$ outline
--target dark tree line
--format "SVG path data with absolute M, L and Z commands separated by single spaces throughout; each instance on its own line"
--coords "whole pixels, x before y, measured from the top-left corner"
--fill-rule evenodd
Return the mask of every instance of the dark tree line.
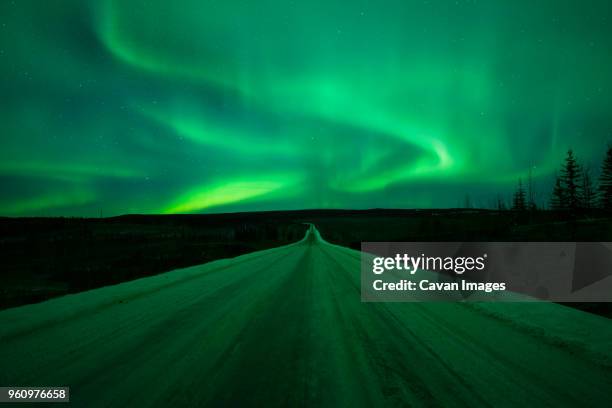
M 590 168 L 579 163 L 572 149 L 568 151 L 560 170 L 555 179 L 550 202 L 550 209 L 557 211 L 575 212 L 599 208 L 608 211 L 612 211 L 612 146 L 609 146 L 605 155 L 597 185 L 595 183 Z M 530 174 L 527 193 L 521 179 L 519 179 L 517 189 L 513 195 L 512 210 L 527 210 L 536 208 L 535 202 L 532 191 L 531 174 Z

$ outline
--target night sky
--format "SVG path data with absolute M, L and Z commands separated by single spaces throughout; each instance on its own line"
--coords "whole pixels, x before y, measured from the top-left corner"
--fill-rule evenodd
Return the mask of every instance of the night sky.
M 547 202 L 552 187 L 551 180 L 569 146 L 596 174 L 606 145 L 612 138 L 612 3 L 608 0 L 411 1 L 407 0 L 217 1 L 188 0 L 172 1 L 6 1 L 0 2 L 0 215 L 110 216 L 125 213 L 215 212 L 305 208 L 450 207 L 462 205 L 468 193 L 474 205 L 488 206 L 501 194 L 508 198 L 519 177 L 526 178 L 530 167 L 540 202 Z

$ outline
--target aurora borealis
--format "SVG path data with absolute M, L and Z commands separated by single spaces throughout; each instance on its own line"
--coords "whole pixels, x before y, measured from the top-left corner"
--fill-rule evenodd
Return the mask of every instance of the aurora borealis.
M 531 167 L 540 201 L 548 199 L 550 179 L 570 146 L 582 161 L 596 170 L 612 133 L 612 6 L 609 1 L 433 1 L 178 1 L 15 1 L 0 3 L 0 215 L 113 215 L 125 213 L 214 212 L 304 208 L 455 207 L 469 194 L 477 205 L 487 205 L 499 194 L 508 194 Z

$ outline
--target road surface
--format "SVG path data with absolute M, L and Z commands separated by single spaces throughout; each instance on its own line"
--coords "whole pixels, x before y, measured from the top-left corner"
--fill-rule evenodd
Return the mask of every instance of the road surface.
M 313 226 L 303 240 L 298 243 L 69 296 L 0 312 L 0 386 L 70 386 L 72 406 L 139 406 L 311 406 L 612 406 L 612 327 L 610 320 L 552 304 L 369 303 L 360 303 L 359 252 L 326 243 Z

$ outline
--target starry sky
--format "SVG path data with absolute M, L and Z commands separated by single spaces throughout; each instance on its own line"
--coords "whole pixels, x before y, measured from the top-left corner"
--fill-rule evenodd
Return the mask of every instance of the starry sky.
M 316 208 L 421 208 L 462 206 L 467 194 L 475 206 L 489 206 L 501 194 L 508 198 L 519 177 L 526 178 L 530 168 L 539 200 L 546 201 L 565 151 L 571 146 L 583 164 L 598 168 L 605 146 L 612 138 L 612 3 L 607 0 L 495 0 L 401 0 L 223 1 L 3 0 L 0 7 L 0 216 L 108 216 L 126 213 L 191 213 Z

